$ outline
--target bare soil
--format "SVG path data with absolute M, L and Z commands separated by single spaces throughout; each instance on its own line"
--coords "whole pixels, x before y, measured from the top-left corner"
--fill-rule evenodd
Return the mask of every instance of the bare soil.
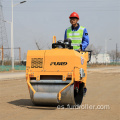
M 109 70 L 105 69 L 106 70 L 99 70 L 97 71 L 93 70 L 89 70 L 88 72 L 87 87 L 87 93 L 83 100 L 82 106 L 83 105 L 96 105 L 94 106 L 103 105 L 109 105 L 110 109 L 69 109 L 67 108 L 57 109 L 57 107 L 52 107 L 45 106 L 47 107 L 39 106 L 34 106 L 31 101 L 30 99 L 28 90 L 25 78 L 17 79 L 18 80 L 13 79 L 9 80 L 1 80 L 0 83 L 0 120 L 120 120 L 120 74 L 119 70 L 112 70 L 114 69 Z

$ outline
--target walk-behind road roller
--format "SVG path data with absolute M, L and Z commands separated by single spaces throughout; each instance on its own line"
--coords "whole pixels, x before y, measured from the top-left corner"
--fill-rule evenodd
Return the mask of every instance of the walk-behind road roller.
M 30 97 L 33 103 L 33 104 L 38 105 L 69 105 L 79 105 L 82 103 L 83 95 L 83 89 L 86 85 L 87 71 L 86 72 L 87 66 L 87 62 L 89 61 L 89 57 L 90 55 L 88 51 L 83 51 L 79 52 L 72 49 L 71 40 L 68 39 L 63 41 L 57 41 L 56 43 L 56 39 L 54 36 L 53 40 L 52 49 L 50 50 L 28 50 L 27 56 L 26 71 L 26 79 L 28 87 L 30 93 Z

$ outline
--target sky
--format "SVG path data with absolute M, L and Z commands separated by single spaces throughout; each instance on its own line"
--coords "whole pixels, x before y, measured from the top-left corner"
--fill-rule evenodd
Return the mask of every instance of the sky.
M 26 0 L 28 1 L 15 7 L 14 8 L 14 46 L 17 47 L 21 47 L 22 53 L 22 59 L 25 53 L 27 53 L 27 50 L 36 50 L 37 48 L 35 42 L 36 40 L 41 48 L 44 49 L 48 49 L 52 44 L 52 36 L 55 35 L 58 41 L 59 40 L 64 40 L 64 35 L 66 27 L 67 28 L 71 25 L 69 21 L 69 16 L 72 12 L 76 12 L 78 13 L 80 17 L 79 24 L 83 26 L 87 29 L 90 40 L 90 44 L 92 44 L 97 47 L 101 46 L 102 48 L 101 54 L 102 53 L 104 53 L 105 49 L 105 39 L 107 42 L 107 49 L 108 51 L 113 50 L 115 50 L 116 46 L 116 44 L 118 45 L 118 49 L 120 52 L 120 0 Z M 8 21 L 11 21 L 11 0 L 2 0 L 4 19 Z M 6 23 L 7 36 L 8 40 L 9 46 L 11 45 L 10 40 L 11 42 L 11 31 L 10 24 Z M 13 0 L 15 5 L 16 4 L 22 1 L 19 0 Z M 16 49 L 15 54 L 16 59 L 18 55 L 18 51 Z

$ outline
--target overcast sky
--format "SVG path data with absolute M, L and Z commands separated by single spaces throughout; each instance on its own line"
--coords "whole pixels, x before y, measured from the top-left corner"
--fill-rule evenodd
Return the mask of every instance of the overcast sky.
M 77 12 L 79 14 L 80 18 L 79 24 L 87 28 L 90 40 L 90 44 L 94 44 L 94 46 L 99 47 L 97 46 L 102 46 L 102 51 L 104 54 L 105 43 L 105 39 L 107 40 L 107 44 L 108 50 L 114 50 L 117 42 L 118 46 L 118 50 L 120 51 L 120 0 L 27 0 L 27 2 L 18 6 L 14 7 L 14 39 L 15 47 L 21 47 L 22 51 L 22 55 L 28 51 L 26 50 L 32 50 L 37 49 L 36 45 L 35 44 L 35 39 L 43 49 L 48 49 L 48 46 L 51 46 L 52 42 L 52 36 L 56 34 L 57 40 L 62 40 L 64 39 L 64 35 L 65 29 L 69 27 L 70 25 L 69 19 L 69 15 L 73 12 Z M 5 20 L 11 21 L 11 1 L 9 0 L 2 0 L 3 9 L 4 17 Z M 9 47 L 10 45 L 10 24 L 6 23 L 7 34 L 9 43 Z M 21 1 L 19 0 L 14 0 L 14 4 L 18 3 Z M 19 51 L 16 51 L 15 56 L 17 56 L 18 52 Z

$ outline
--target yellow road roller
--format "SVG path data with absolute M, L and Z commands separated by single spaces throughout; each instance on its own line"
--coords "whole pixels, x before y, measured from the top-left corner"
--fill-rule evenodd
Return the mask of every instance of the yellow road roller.
M 87 62 L 88 62 L 91 55 L 88 53 L 92 53 L 89 51 L 83 51 L 77 52 L 79 51 L 74 50 L 71 44 L 71 40 L 67 39 L 63 41 L 60 41 L 60 40 L 56 42 L 56 37 L 54 36 L 53 38 L 52 49 L 48 50 L 28 50 L 27 54 L 26 71 L 26 79 L 30 95 L 31 101 L 32 99 L 33 104 L 38 105 L 79 105 L 82 103 L 83 95 L 83 89 L 86 84 L 87 74 Z

